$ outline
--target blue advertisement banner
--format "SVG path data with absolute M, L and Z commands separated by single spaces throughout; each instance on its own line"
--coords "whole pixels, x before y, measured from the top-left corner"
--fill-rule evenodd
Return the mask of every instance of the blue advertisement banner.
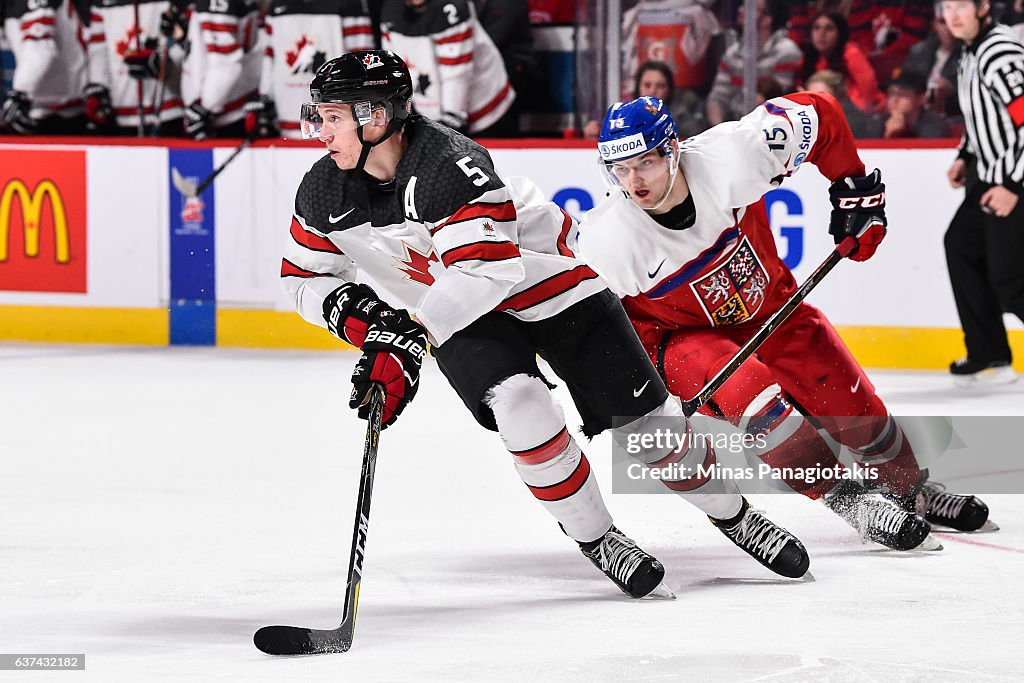
M 213 151 L 209 149 L 168 149 L 169 170 L 170 280 L 170 344 L 175 345 L 216 345 L 216 289 L 214 217 L 214 190 L 211 186 L 200 196 L 191 196 L 191 191 L 213 172 Z

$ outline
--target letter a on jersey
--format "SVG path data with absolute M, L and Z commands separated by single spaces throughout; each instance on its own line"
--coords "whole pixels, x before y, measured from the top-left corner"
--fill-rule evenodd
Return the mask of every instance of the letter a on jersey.
M 411 176 L 406 187 L 404 197 L 404 209 L 406 218 L 419 221 L 419 218 L 414 203 L 414 194 L 417 177 L 415 176 Z

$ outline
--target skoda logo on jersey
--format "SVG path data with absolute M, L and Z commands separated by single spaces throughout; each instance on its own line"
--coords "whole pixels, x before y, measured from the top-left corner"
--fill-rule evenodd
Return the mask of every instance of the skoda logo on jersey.
M 379 56 L 371 53 L 366 55 L 362 60 L 362 62 L 367 70 L 377 67 L 382 66 L 383 63 Z
M 635 155 L 646 149 L 646 144 L 642 133 L 637 133 L 617 141 L 602 143 L 598 146 L 602 159 L 605 161 L 615 160 Z
M 801 153 L 794 158 L 793 162 L 793 166 L 796 167 L 803 163 L 807 154 Z

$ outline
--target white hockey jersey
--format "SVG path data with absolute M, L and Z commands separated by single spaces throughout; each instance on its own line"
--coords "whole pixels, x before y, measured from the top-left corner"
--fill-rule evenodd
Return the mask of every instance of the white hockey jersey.
M 13 89 L 26 93 L 32 104 L 30 115 L 36 120 L 53 116 L 68 118 L 81 114 L 83 110 L 82 92 L 86 84 L 86 36 L 82 20 L 70 0 L 3 0 L 4 31 L 15 58 L 16 65 L 12 85 Z
M 136 23 L 133 0 L 100 0 L 92 9 L 89 46 L 89 81 L 108 86 L 117 124 L 121 127 L 135 127 L 138 123 L 139 95 L 137 81 L 129 76 L 123 57 L 124 53 L 140 47 L 160 50 L 163 40 L 159 30 L 161 14 L 170 6 L 169 0 L 138 0 L 138 22 Z M 147 126 L 152 123 L 155 107 L 159 106 L 159 120 L 163 122 L 182 118 L 183 106 L 180 90 L 180 51 L 172 51 L 166 70 L 164 87 L 160 94 L 157 79 L 142 80 L 142 104 Z M 162 97 L 160 104 L 156 102 L 158 95 Z M 173 59 L 177 53 L 179 61 Z
M 380 294 L 395 306 L 412 311 L 441 345 L 453 334 L 491 310 L 504 311 L 523 320 L 544 320 L 607 287 L 592 270 L 574 257 L 564 241 L 576 224 L 526 179 L 501 180 L 496 174 L 486 151 L 467 138 L 423 117 L 413 116 L 405 128 L 410 143 L 399 167 L 393 191 L 385 192 L 373 187 L 366 174 L 340 171 L 328 155 L 316 163 L 301 182 L 281 271 L 283 289 L 303 319 L 325 328 L 322 301 L 341 284 L 356 279 L 356 266 L 381 286 Z
M 382 31 L 383 47 L 393 51 L 403 58 L 410 70 L 414 88 L 413 102 L 416 112 L 448 124 L 465 123 L 470 134 L 482 131 L 497 122 L 510 108 L 516 95 L 510 83 L 500 52 L 480 24 L 470 0 L 456 0 L 428 3 L 422 13 L 407 7 L 403 0 L 385 0 L 382 10 Z
M 257 94 L 263 57 L 260 47 L 259 8 L 257 0 L 196 0 L 188 26 L 189 50 L 182 67 L 182 95 L 186 106 L 196 101 L 215 114 L 214 126 L 224 126 L 240 120 L 245 114 L 243 107 L 249 99 Z
M 625 306 L 643 340 L 645 329 L 673 329 L 754 323 L 778 309 L 796 288 L 795 278 L 779 256 L 762 196 L 809 161 L 832 182 L 843 177 L 864 175 L 864 168 L 840 105 L 828 94 L 804 92 L 770 100 L 736 122 L 723 123 L 680 144 L 679 163 L 695 207 L 695 224 L 679 229 L 664 227 L 641 209 L 621 190 L 615 190 L 583 218 L 576 241 L 569 240 L 577 255 L 595 269 L 624 300 Z
M 369 17 L 358 0 L 273 0 L 264 21 L 265 49 L 258 92 L 273 99 L 276 105 L 282 136 L 300 138 L 299 114 L 301 105 L 310 100 L 309 85 L 317 69 L 327 61 L 348 52 L 373 48 L 373 32 Z

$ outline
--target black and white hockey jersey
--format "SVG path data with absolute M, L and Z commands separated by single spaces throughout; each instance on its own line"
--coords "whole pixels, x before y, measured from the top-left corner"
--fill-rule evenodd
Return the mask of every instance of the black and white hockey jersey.
M 258 90 L 262 58 L 260 47 L 259 8 L 257 0 L 196 0 L 188 26 L 188 53 L 183 62 L 181 87 L 184 103 L 189 105 L 197 101 L 204 107 L 215 114 L 214 125 L 218 127 L 233 123 L 245 117 L 243 106 Z
M 259 91 L 274 100 L 283 137 L 300 137 L 299 114 L 301 105 L 310 100 L 309 85 L 317 69 L 327 61 L 348 52 L 373 48 L 373 32 L 369 17 L 360 0 L 273 0 L 265 18 L 265 53 L 261 71 Z
M 3 5 L 3 29 L 15 57 L 16 66 L 13 77 L 12 89 L 26 93 L 32 104 L 30 115 L 36 120 L 56 116 L 68 118 L 81 114 L 83 110 L 82 94 L 86 83 L 86 48 L 87 37 L 82 19 L 70 0 L 0 0 Z
M 573 256 L 565 241 L 575 222 L 525 178 L 499 179 L 487 150 L 464 136 L 421 116 L 411 116 L 405 130 L 409 143 L 392 184 L 383 188 L 365 173 L 340 170 L 330 156 L 323 157 L 306 173 L 297 193 L 290 239 L 281 265 L 282 286 L 303 319 L 326 328 L 321 305 L 328 294 L 345 282 L 355 280 L 357 266 L 383 289 L 377 292 L 396 306 L 412 311 L 440 345 L 474 320 L 495 309 L 525 320 L 542 320 L 607 287 L 591 269 Z
M 122 56 L 127 52 L 139 48 L 160 49 L 164 41 L 159 30 L 161 14 L 170 6 L 169 0 L 138 0 L 138 20 L 136 24 L 134 0 L 98 0 L 93 7 L 89 45 L 89 81 L 108 86 L 118 127 L 133 127 L 137 125 L 139 99 L 137 81 L 130 77 Z M 142 81 L 142 103 L 147 123 L 151 123 L 155 107 L 159 105 L 159 120 L 163 122 L 182 118 L 183 110 L 180 88 L 180 61 L 175 61 L 173 50 L 167 66 L 164 89 L 160 94 L 156 78 Z M 156 103 L 158 93 L 162 98 L 162 102 Z
M 508 111 L 515 98 L 501 55 L 478 21 L 470 0 L 454 0 L 428 3 L 421 12 L 406 6 L 403 0 L 385 0 L 382 10 L 382 46 L 400 55 L 409 67 L 414 87 L 414 105 L 418 113 L 457 127 L 465 126 L 470 133 L 476 133 L 490 127 Z

